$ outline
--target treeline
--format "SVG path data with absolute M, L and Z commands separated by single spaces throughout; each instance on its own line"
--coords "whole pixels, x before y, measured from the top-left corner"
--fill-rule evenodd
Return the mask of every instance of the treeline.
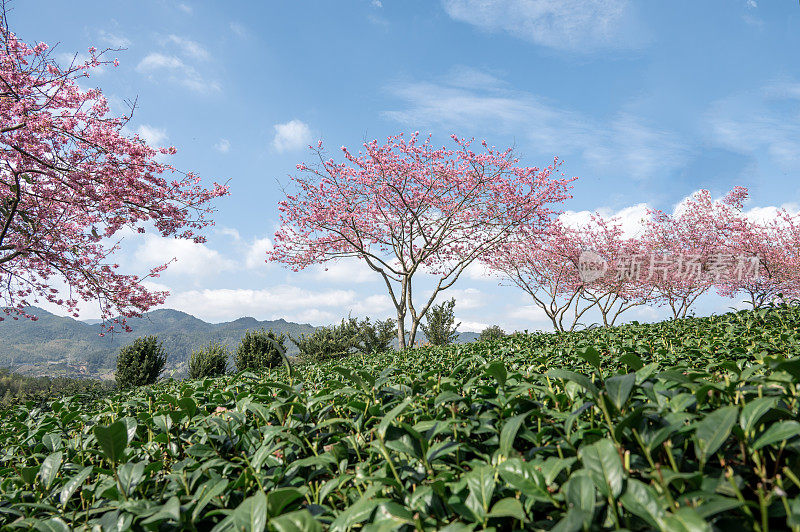
M 46 376 L 38 377 L 25 376 L 14 372 L 7 368 L 0 368 L 0 407 L 6 407 L 18 404 L 24 404 L 30 401 L 41 403 L 60 397 L 81 394 L 85 394 L 93 396 L 99 396 L 107 393 L 115 387 L 112 382 L 93 379 L 85 379 L 65 377 L 50 377 Z

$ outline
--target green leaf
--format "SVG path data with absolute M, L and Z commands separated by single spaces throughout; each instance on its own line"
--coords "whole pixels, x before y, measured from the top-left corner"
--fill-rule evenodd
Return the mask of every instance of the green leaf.
M 663 530 L 667 532 L 710 532 L 711 528 L 709 524 L 692 508 L 688 507 L 682 507 L 677 511 L 665 516 L 663 522 Z
M 35 522 L 34 527 L 36 531 L 43 532 L 70 532 L 70 528 L 61 518 L 57 517 L 53 517 L 45 521 L 39 521 Z
M 770 445 L 790 439 L 800 434 L 800 423 L 792 420 L 788 420 L 772 424 L 756 441 L 753 445 L 753 450 L 758 450 L 766 446 Z
M 45 489 L 49 490 L 53 482 L 57 476 L 63 461 L 63 453 L 60 451 L 56 451 L 47 456 L 42 463 L 39 472 L 40 477 Z
M 159 510 L 151 516 L 143 521 L 142 524 L 157 523 L 155 522 L 165 521 L 177 523 L 180 523 L 180 514 L 181 506 L 178 497 L 174 496 L 169 498 L 167 502 L 160 506 Z
M 178 404 L 183 410 L 187 412 L 187 413 L 190 418 L 194 417 L 197 410 L 197 405 L 195 401 L 190 397 L 183 397 L 178 400 Z
M 199 498 L 196 494 L 197 502 L 192 513 L 192 521 L 197 523 L 202 511 L 209 502 L 215 497 L 224 492 L 230 481 L 223 479 L 215 480 L 211 480 L 202 485 L 197 491 L 199 494 Z
M 130 496 L 143 478 L 145 463 L 143 462 L 129 462 L 118 468 L 118 476 L 120 485 L 122 489 L 127 496 Z
M 761 397 L 749 401 L 742 409 L 739 421 L 740 427 L 747 433 L 756 429 L 759 421 L 761 417 L 777 404 L 778 397 Z
M 487 517 L 511 517 L 522 522 L 526 522 L 526 516 L 522 504 L 517 498 L 507 497 L 496 502 L 489 513 Z
M 696 424 L 695 437 L 695 444 L 698 456 L 700 460 L 703 464 L 722 446 L 727 439 L 739 415 L 738 407 L 734 406 L 727 406 L 719 409 L 708 415 Z
M 489 510 L 491 500 L 495 487 L 494 468 L 488 465 L 480 465 L 464 476 L 470 493 L 469 497 L 474 499 L 481 511 L 480 516 L 485 516 Z
M 362 496 L 357 502 L 351 505 L 341 512 L 331 524 L 330 529 L 333 532 L 349 530 L 351 527 L 368 519 L 378 505 L 388 501 L 388 499 L 380 498 L 374 499 Z
M 507 372 L 504 362 L 497 360 L 490 363 L 486 368 L 485 373 L 494 377 L 495 379 L 501 387 L 505 385 L 507 378 Z
M 118 421 L 108 426 L 95 426 L 93 431 L 103 453 L 112 463 L 118 463 L 123 456 L 128 443 L 128 435 L 126 423 Z
M 590 521 L 594 513 L 596 500 L 596 489 L 589 472 L 585 469 L 581 469 L 572 474 L 562 488 L 565 500 L 571 508 L 573 507 L 585 512 Z M 584 525 L 588 527 L 588 522 Z
M 64 484 L 60 494 L 60 502 L 64 507 L 75 492 L 88 478 L 91 474 L 93 470 L 93 466 L 87 466 L 80 470 L 77 474 Z
M 589 391 L 593 396 L 597 397 L 598 391 L 594 384 L 585 376 L 568 370 L 560 369 L 551 369 L 546 374 L 547 376 L 553 378 L 561 379 L 568 381 L 574 382 Z
M 597 369 L 600 370 L 600 353 L 592 346 L 588 346 L 583 349 L 577 351 L 578 357 L 584 360 Z
M 616 447 L 610 439 L 602 439 L 590 445 L 581 447 L 578 452 L 581 461 L 590 474 L 599 491 L 606 497 L 618 497 L 622 491 L 625 474 L 619 454 Z
M 285 507 L 294 501 L 303 497 L 304 493 L 302 490 L 295 488 L 279 488 L 271 490 L 267 494 L 267 513 L 270 518 L 280 515 Z
M 625 508 L 630 512 L 645 521 L 654 529 L 660 528 L 660 522 L 665 512 L 660 503 L 658 495 L 652 487 L 636 479 L 629 479 L 626 484 L 626 489 L 620 500 Z
M 518 431 L 528 414 L 529 413 L 517 415 L 506 420 L 501 430 L 499 447 L 501 455 L 508 457 L 513 448 L 513 444 Z
M 609 398 L 617 409 L 621 410 L 623 405 L 626 403 L 632 391 L 636 381 L 636 373 L 629 373 L 629 374 L 610 377 L 605 380 L 605 387 Z
M 261 532 L 265 530 L 267 519 L 267 498 L 263 491 L 259 491 L 255 494 L 245 499 L 231 514 L 232 520 L 237 530 L 244 530 L 250 532 Z
M 635 372 L 642 368 L 644 365 L 640 357 L 635 354 L 631 353 L 626 353 L 617 358 L 620 362 L 626 365 Z
M 322 526 L 311 514 L 308 510 L 298 510 L 270 519 L 269 522 L 270 529 L 279 532 L 322 532 Z
M 530 498 L 536 500 L 544 502 L 552 502 L 552 497 L 548 491 L 546 482 L 543 474 L 536 469 L 534 465 L 519 458 L 509 458 L 498 465 L 497 470 L 501 478 L 506 484 Z
M 401 403 L 397 405 L 385 415 L 378 425 L 377 432 L 380 438 L 383 439 L 388 428 L 397 416 L 401 414 L 408 406 L 413 401 L 413 397 L 408 397 L 401 402 Z

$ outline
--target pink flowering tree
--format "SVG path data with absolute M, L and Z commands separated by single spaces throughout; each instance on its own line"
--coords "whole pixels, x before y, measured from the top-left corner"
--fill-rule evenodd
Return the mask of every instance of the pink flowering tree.
M 280 203 L 282 225 L 276 233 L 274 246 L 267 259 L 287 264 L 296 272 L 310 265 L 348 257 L 362 259 L 384 282 L 397 314 L 397 336 L 401 349 L 406 347 L 405 324 L 410 319 L 410 341 L 412 346 L 419 324 L 439 293 L 453 286 L 466 267 L 493 251 L 523 225 L 533 232 L 543 230 L 553 213 L 548 207 L 567 199 L 570 179 L 554 178 L 558 161 L 544 169 L 520 166 L 509 150 L 500 151 L 483 143 L 478 153 L 472 150 L 470 141 L 453 136 L 454 148 L 434 148 L 429 139 L 421 141 L 415 132 L 407 139 L 401 135 L 389 137 L 384 145 L 374 141 L 364 144 L 364 151 L 355 154 L 343 147 L 344 162 L 324 158 L 321 142 L 314 150 L 320 160 L 318 166 L 297 165 L 301 175 L 292 178 L 298 190 Z M 413 289 L 413 280 L 422 272 L 433 277 L 433 288 L 418 301 Z
M 582 297 L 593 305 L 600 315 L 604 327 L 614 326 L 622 314 L 632 309 L 643 305 L 655 303 L 653 286 L 640 282 L 635 276 L 628 274 L 632 258 L 642 255 L 642 242 L 638 236 L 624 236 L 620 219 L 606 220 L 595 212 L 591 219 L 591 223 L 579 229 L 582 249 L 594 254 L 602 260 L 602 270 L 596 276 L 583 275 L 584 283 Z
M 142 283 L 147 276 L 155 276 L 167 265 L 156 266 L 144 277 L 119 273 L 110 256 L 119 247 L 114 235 L 123 228 L 142 233 L 147 226 L 153 226 L 161 235 L 204 241 L 196 232 L 211 223 L 209 201 L 227 193 L 227 188 L 215 183 L 211 189 L 203 188 L 197 175 L 179 172 L 156 157 L 174 153 L 175 148 L 153 149 L 139 137 L 125 135 L 122 129 L 130 117 L 111 117 L 108 104 L 99 89 L 82 90 L 76 81 L 87 78 L 92 69 L 107 63 L 93 47 L 88 62 L 61 67 L 49 56 L 47 44 L 27 45 L 8 29 L 5 9 L 0 20 L 0 225 L 0 300 L 6 315 L 24 315 L 23 308 L 41 300 L 64 306 L 77 317 L 78 300 L 98 300 L 104 321 L 115 316 L 133 317 L 164 301 L 166 293 L 147 290 Z M 62 297 L 52 283 L 58 278 L 65 283 L 69 294 Z
M 728 253 L 735 258 L 735 264 L 731 269 L 730 274 L 723 277 L 717 284 L 718 294 L 728 297 L 735 297 L 738 293 L 748 296 L 746 302 L 755 308 L 767 305 L 782 295 L 785 300 L 800 297 L 800 243 L 800 216 L 782 209 L 777 212 L 777 216 L 763 220 L 750 219 L 742 215 L 727 239 L 726 246 Z
M 513 238 L 506 241 L 491 254 L 484 257 L 483 262 L 492 270 L 500 274 L 504 281 L 515 285 L 530 295 L 535 305 L 543 311 L 557 332 L 572 331 L 577 327 L 582 316 L 596 304 L 584 299 L 584 283 L 579 272 L 579 261 L 582 249 L 579 232 L 557 219 L 549 224 L 544 232 L 534 229 L 532 233 L 528 227 L 521 228 Z
M 669 306 L 675 319 L 685 317 L 697 298 L 721 282 L 735 266 L 731 264 L 728 244 L 732 235 L 739 226 L 743 204 L 747 197 L 747 190 L 742 187 L 736 187 L 718 201 L 714 201 L 708 190 L 701 190 L 695 193 L 672 214 L 667 214 L 659 210 L 649 210 L 650 215 L 643 239 L 643 256 L 639 257 L 634 267 L 641 282 L 652 288 L 659 301 Z
M 498 272 L 505 280 L 525 291 L 550 320 L 556 332 L 572 331 L 578 326 L 586 313 L 593 310 L 599 312 L 604 326 L 612 326 L 621 314 L 648 301 L 648 291 L 637 282 L 624 274 L 623 263 L 624 257 L 638 252 L 637 240 L 624 238 L 619 220 L 607 221 L 595 213 L 589 223 L 578 226 L 567 225 L 563 220 L 555 220 L 539 238 L 527 234 L 523 227 L 514 239 L 506 241 L 497 251 L 483 259 L 488 267 Z

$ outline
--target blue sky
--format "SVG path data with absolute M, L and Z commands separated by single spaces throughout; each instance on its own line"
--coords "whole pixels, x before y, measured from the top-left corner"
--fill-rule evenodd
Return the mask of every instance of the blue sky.
M 800 68 L 800 7 L 797 3 L 756 0 L 632 2 L 610 0 L 266 2 L 85 1 L 73 3 L 17 0 L 11 4 L 10 26 L 23 40 L 58 44 L 54 54 L 63 62 L 91 46 L 125 48 L 111 54 L 121 66 L 105 68 L 80 84 L 101 87 L 117 113 L 125 112 L 124 100 L 138 97 L 139 107 L 129 127 L 156 145 L 174 145 L 179 153 L 170 160 L 176 167 L 198 173 L 206 180 L 229 181 L 232 195 L 219 201 L 216 222 L 205 245 L 126 235 L 118 258 L 126 273 L 140 273 L 175 256 L 179 260 L 156 281 L 173 292 L 166 304 L 210 321 L 228 321 L 244 315 L 325 324 L 347 315 L 389 317 L 393 311 L 379 279 L 358 264 L 344 263 L 296 274 L 262 261 L 278 222 L 277 204 L 297 163 L 312 160 L 305 146 L 321 138 L 337 158 L 339 145 L 357 148 L 363 141 L 416 130 L 432 134 L 436 144 L 447 144 L 450 133 L 481 138 L 497 146 L 513 146 L 524 164 L 544 166 L 558 155 L 568 176 L 579 176 L 565 210 L 618 214 L 634 222 L 646 205 L 667 210 L 702 187 L 719 196 L 737 184 L 750 188 L 753 213 L 800 204 Z M 548 328 L 524 294 L 474 270 L 443 297 L 456 296 L 456 313 L 465 331 L 496 323 L 508 330 Z M 695 308 L 698 315 L 725 311 L 734 303 L 710 295 Z M 627 317 L 647 321 L 665 316 L 664 310 L 640 309 Z M 82 317 L 96 318 L 96 304 L 86 303 Z

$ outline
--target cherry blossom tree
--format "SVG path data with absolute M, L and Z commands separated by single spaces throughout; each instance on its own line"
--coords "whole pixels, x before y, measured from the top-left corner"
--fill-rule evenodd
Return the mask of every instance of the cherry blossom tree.
M 580 275 L 579 261 L 582 250 L 578 232 L 557 219 L 549 224 L 543 233 L 535 229 L 532 235 L 528 227 L 522 227 L 515 235 L 497 248 L 494 253 L 485 256 L 482 261 L 492 270 L 499 273 L 505 282 L 509 282 L 526 292 L 551 321 L 554 328 L 557 332 L 572 331 L 578 326 L 580 318 L 596 304 L 583 299 L 584 283 Z
M 607 221 L 595 212 L 588 224 L 570 225 L 559 219 L 550 224 L 545 232 L 538 236 L 526 234 L 524 227 L 513 238 L 506 241 L 492 254 L 485 257 L 483 262 L 509 282 L 525 291 L 550 320 L 556 332 L 573 331 L 587 312 L 594 310 L 599 311 L 604 326 L 613 326 L 620 315 L 630 309 L 646 303 L 651 290 L 641 286 L 636 280 L 624 275 L 623 258 L 638 252 L 637 240 L 623 236 L 620 220 L 614 219 Z
M 211 188 L 203 188 L 197 175 L 177 171 L 170 165 L 159 162 L 158 156 L 176 153 L 174 148 L 153 149 L 136 135 L 125 135 L 123 128 L 131 116 L 112 117 L 107 102 L 99 89 L 82 90 L 77 81 L 85 82 L 93 68 L 110 64 L 92 47 L 87 62 L 61 67 L 50 57 L 48 45 L 41 43 L 29 46 L 9 30 L 4 2 L 0 22 L 0 296 L 6 315 L 25 315 L 22 309 L 41 300 L 64 306 L 76 317 L 78 300 L 98 300 L 104 321 L 114 316 L 133 317 L 164 301 L 166 293 L 146 289 L 142 283 L 147 277 L 158 275 L 167 265 L 156 266 L 144 277 L 119 273 L 110 256 L 120 245 L 115 235 L 122 229 L 142 233 L 151 225 L 162 235 L 204 241 L 197 231 L 211 224 L 209 201 L 227 193 L 227 187 L 214 183 Z M 63 299 L 54 283 L 58 278 L 65 283 L 69 294 Z M 123 320 L 108 322 L 111 330 L 116 322 L 127 329 Z
M 299 190 L 280 203 L 282 225 L 276 233 L 274 249 L 268 253 L 268 260 L 282 262 L 297 271 L 310 265 L 347 257 L 362 259 L 384 281 L 397 315 L 397 335 L 401 349 L 406 347 L 405 318 L 411 318 L 410 341 L 413 346 L 418 325 L 439 293 L 453 286 L 465 268 L 477 259 L 491 253 L 520 227 L 525 226 L 534 233 L 545 228 L 553 213 L 547 206 L 567 200 L 570 179 L 552 177 L 557 171 L 558 161 L 543 169 L 519 166 L 510 149 L 502 151 L 483 143 L 479 154 L 471 149 L 471 141 L 452 136 L 455 148 L 433 148 L 429 137 L 422 142 L 416 132 L 407 139 L 400 135 L 389 137 L 383 146 L 376 141 L 364 144 L 364 151 L 355 154 L 342 147 L 345 161 L 340 163 L 324 157 L 321 141 L 314 149 L 320 164 L 313 168 L 300 163 L 301 176 L 291 177 Z M 433 289 L 422 297 L 420 305 L 414 297 L 413 281 L 420 272 L 433 277 Z
M 640 256 L 642 252 L 642 242 L 637 235 L 624 236 L 622 228 L 622 222 L 617 218 L 606 220 L 597 213 L 593 213 L 590 223 L 579 229 L 582 249 L 587 250 L 602 259 L 603 270 L 595 279 L 584 275 L 584 284 L 582 294 L 583 299 L 594 304 L 594 308 L 599 312 L 604 327 L 614 326 L 622 314 L 638 306 L 657 303 L 653 295 L 654 290 L 652 286 L 640 282 L 635 276 L 629 275 L 630 258 Z
M 782 295 L 785 300 L 800 297 L 800 236 L 800 215 L 780 208 L 775 216 L 764 219 L 752 219 L 743 215 L 738 219 L 726 242 L 726 248 L 729 254 L 736 257 L 736 264 L 728 275 L 724 276 L 717 284 L 717 290 L 720 295 L 733 298 L 738 294 L 746 294 L 748 298 L 747 302 L 755 308 L 767 305 Z
M 741 210 L 747 197 L 747 190 L 742 187 L 736 187 L 716 202 L 707 190 L 701 190 L 693 194 L 671 214 L 655 209 L 650 209 L 643 241 L 645 253 L 631 267 L 638 270 L 637 275 L 642 282 L 651 286 L 659 300 L 669 306 L 675 319 L 685 317 L 697 298 L 719 283 L 731 270 L 730 258 L 726 253 L 731 236 L 740 225 Z

